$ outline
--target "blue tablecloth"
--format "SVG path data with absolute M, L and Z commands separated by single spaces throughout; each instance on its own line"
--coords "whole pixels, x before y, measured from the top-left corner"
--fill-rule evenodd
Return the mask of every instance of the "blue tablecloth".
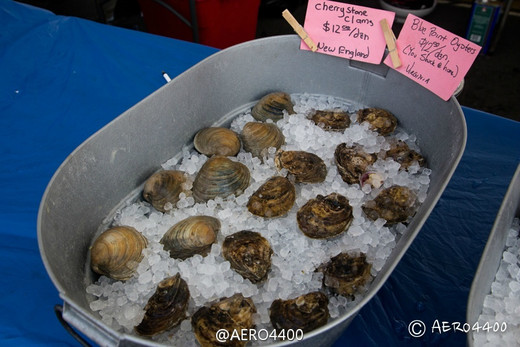
M 108 26 L 76 18 L 57 16 L 48 12 L 7 0 L 0 0 L 0 158 L 2 165 L 0 185 L 3 198 L 0 202 L 0 345 L 76 345 L 75 341 L 60 325 L 53 312 L 54 305 L 62 302 L 47 274 L 39 254 L 36 230 L 37 210 L 46 185 L 63 160 L 81 143 L 105 124 L 164 84 L 163 70 L 173 77 L 216 51 L 212 48 L 176 40 Z M 442 333 L 430 329 L 435 321 L 464 322 L 469 288 L 484 246 L 507 187 L 520 160 L 520 123 L 468 108 L 463 108 L 468 127 L 468 142 L 463 158 L 443 195 L 416 239 L 383 288 L 361 311 L 335 345 L 361 346 L 390 345 L 445 345 L 461 346 L 465 344 L 465 333 L 451 331 Z M 408 324 L 417 319 L 424 321 L 429 329 L 422 338 L 412 338 L 408 332 Z

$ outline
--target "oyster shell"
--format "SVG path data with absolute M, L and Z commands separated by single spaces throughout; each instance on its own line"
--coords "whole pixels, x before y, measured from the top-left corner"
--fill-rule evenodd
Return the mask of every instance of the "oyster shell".
M 366 262 L 366 255 L 362 253 L 358 256 L 350 255 L 346 253 L 341 253 L 334 257 L 327 263 L 320 265 L 317 270 L 323 273 L 323 284 L 333 292 L 346 297 L 352 296 L 358 288 L 366 283 L 370 278 L 371 264 Z
M 224 329 L 228 331 L 228 338 L 233 335 L 234 330 L 239 332 L 243 329 L 251 329 L 254 327 L 253 320 L 253 314 L 257 312 L 253 302 L 250 298 L 244 298 L 242 294 L 236 294 L 231 297 L 222 299 L 208 307 L 203 307 L 194 313 L 191 319 L 191 323 L 197 340 L 202 347 L 217 346 L 245 346 L 248 341 L 237 339 L 230 339 L 225 341 L 217 340 L 216 336 L 217 330 Z
M 369 219 L 374 220 L 381 218 L 385 219 L 387 221 L 386 225 L 390 225 L 405 221 L 416 212 L 417 200 L 415 193 L 407 187 L 401 186 L 392 186 L 392 187 L 382 190 L 375 199 L 366 202 L 362 207 L 363 211 Z
M 219 219 L 209 216 L 191 216 L 177 223 L 168 230 L 163 236 L 160 241 L 166 251 L 169 251 L 172 258 L 176 258 L 185 259 L 199 253 L 204 256 L 210 251 L 212 244 L 217 240 L 217 235 L 220 230 L 221 225 Z
M 392 144 L 390 149 L 386 153 L 386 158 L 390 157 L 401 165 L 400 169 L 404 170 L 408 170 L 409 166 L 416 162 L 421 166 L 425 166 L 426 161 L 422 155 L 411 149 L 409 147 L 404 141 L 398 140 L 396 143 Z
M 240 151 L 241 143 L 238 134 L 229 129 L 220 127 L 208 127 L 210 128 L 205 128 L 198 131 L 194 138 L 194 146 L 197 151 L 208 156 L 216 155 L 229 156 L 234 156 Z
M 260 233 L 251 231 L 244 230 L 235 233 L 226 237 L 222 246 L 222 254 L 224 258 L 230 262 L 232 268 L 243 277 L 250 280 L 253 283 L 258 283 L 266 279 L 271 266 L 271 256 L 273 252 L 269 243 Z
M 267 154 L 267 150 L 271 147 L 278 149 L 285 143 L 285 137 L 280 129 L 275 124 L 269 123 L 253 122 L 249 122 L 244 125 L 241 135 L 244 150 L 251 153 L 253 156 L 261 158 Z
M 94 272 L 111 278 L 117 280 L 125 281 L 131 278 L 135 272 L 140 262 L 143 258 L 142 251 L 147 247 L 148 241 L 142 234 L 132 227 L 126 226 L 117 226 L 107 230 L 97 237 L 90 249 L 91 251 L 91 267 Z
M 310 118 L 315 124 L 319 126 L 325 130 L 332 131 L 342 131 L 349 127 L 351 122 L 348 112 L 339 109 L 337 110 L 318 110 L 314 112 Z
M 279 176 L 274 176 L 268 180 L 253 193 L 248 202 L 247 207 L 250 212 L 255 215 L 268 218 L 281 216 L 286 214 L 291 209 L 294 204 L 296 195 L 294 186 L 287 178 Z
M 155 292 L 148 301 L 144 309 L 146 311 L 143 320 L 133 329 L 139 334 L 145 336 L 153 336 L 171 329 L 179 324 L 185 318 L 190 295 L 187 283 L 177 273 L 176 275 L 165 279 L 159 282 Z
M 150 203 L 157 211 L 166 212 L 165 205 L 170 202 L 174 206 L 179 200 L 179 194 L 184 191 L 183 185 L 186 181 L 185 173 L 181 171 L 171 170 L 164 170 L 156 173 L 149 177 L 147 181 L 145 182 L 142 195 L 144 199 Z
M 318 291 L 302 295 L 294 299 L 288 300 L 284 300 L 278 299 L 273 301 L 269 309 L 269 314 L 272 325 L 276 329 L 291 329 L 295 330 L 300 329 L 305 333 L 309 332 L 326 324 L 329 317 L 328 305 L 329 301 L 326 295 Z
M 239 195 L 249 186 L 250 180 L 250 174 L 249 170 L 244 164 L 230 160 L 229 158 L 221 156 L 213 156 L 206 161 L 199 171 L 194 181 L 192 190 L 195 201 L 200 202 L 207 201 L 216 197 L 226 197 L 232 194 Z
M 359 183 L 361 176 L 366 172 L 367 168 L 377 160 L 377 155 L 366 153 L 361 146 L 356 145 L 348 147 L 345 143 L 341 143 L 336 148 L 334 156 L 338 171 L 344 182 L 351 184 Z
M 295 113 L 293 108 L 294 106 L 292 102 L 289 94 L 282 92 L 275 92 L 266 95 L 260 99 L 258 103 L 253 107 L 251 113 L 254 118 L 259 121 L 264 122 L 269 118 L 275 122 L 283 118 L 283 111 L 286 110 L 290 115 Z
M 332 193 L 326 196 L 319 195 L 314 199 L 309 200 L 305 205 L 301 207 L 297 213 L 297 220 L 300 230 L 308 237 L 319 239 L 328 238 L 336 236 L 348 229 L 353 219 L 352 209 L 347 198 L 337 193 Z
M 287 169 L 290 174 L 294 175 L 295 181 L 297 183 L 317 183 L 322 182 L 325 180 L 327 173 L 327 169 L 323 160 L 313 153 L 302 151 L 284 151 L 280 150 L 276 153 L 274 161 L 276 166 L 280 171 L 283 168 Z
M 393 132 L 397 125 L 397 118 L 392 114 L 388 111 L 378 108 L 367 108 L 357 111 L 357 120 L 359 123 L 368 122 L 370 125 L 370 129 L 377 132 L 381 135 L 387 135 Z

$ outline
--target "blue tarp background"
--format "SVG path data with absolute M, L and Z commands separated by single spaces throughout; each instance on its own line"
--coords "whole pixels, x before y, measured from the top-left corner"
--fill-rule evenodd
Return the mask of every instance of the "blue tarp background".
M 172 78 L 217 51 L 209 47 L 104 25 L 76 18 L 57 16 L 49 12 L 8 0 L 0 0 L 0 191 L 3 195 L 0 204 L 0 345 L 77 345 L 75 341 L 60 325 L 53 312 L 53 306 L 62 302 L 47 274 L 40 257 L 37 240 L 36 223 L 39 204 L 47 184 L 64 159 L 81 143 L 103 126 L 165 83 L 160 71 L 166 71 Z M 463 107 L 468 127 L 468 140 L 465 153 L 450 183 L 421 231 L 383 288 L 361 311 L 337 342 L 336 346 L 350 345 L 355 346 L 464 346 L 466 335 L 459 332 L 431 333 L 434 320 L 465 323 L 466 305 L 471 283 L 494 220 L 512 176 L 520 160 L 520 123 Z M 417 319 L 424 321 L 429 329 L 422 338 L 410 337 L 407 327 L 410 322 Z

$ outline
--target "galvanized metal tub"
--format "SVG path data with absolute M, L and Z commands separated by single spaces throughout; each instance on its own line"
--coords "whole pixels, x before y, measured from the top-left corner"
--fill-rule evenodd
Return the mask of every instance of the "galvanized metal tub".
M 509 186 L 500 208 L 489 236 L 488 241 L 485 247 L 474 278 L 473 280 L 468 299 L 466 321 L 471 327 L 478 320 L 483 308 L 484 299 L 491 291 L 491 286 L 494 281 L 504 251 L 506 246 L 507 236 L 513 222 L 513 218 L 520 218 L 520 164 L 515 173 Z M 470 329 L 467 335 L 467 341 L 469 346 L 474 346 L 474 330 Z
M 99 227 L 123 201 L 134 196 L 149 175 L 158 170 L 161 164 L 181 151 L 182 146 L 189 143 L 197 130 L 216 123 L 227 124 L 237 112 L 269 92 L 279 90 L 294 93 L 326 94 L 390 110 L 397 116 L 402 127 L 415 135 L 429 166 L 433 170 L 428 195 L 394 249 L 387 262 L 372 283 L 365 296 L 353 310 L 305 336 L 301 344 L 311 346 L 332 344 L 360 310 L 377 292 L 389 276 L 419 231 L 444 190 L 463 153 L 467 134 L 463 113 L 455 98 L 445 101 L 384 65 L 372 65 L 300 50 L 300 41 L 294 34 L 250 41 L 216 53 L 183 73 L 108 124 L 83 143 L 64 161 L 51 180 L 41 201 L 38 219 L 38 241 L 43 262 L 64 303 L 63 318 L 98 343 L 104 345 L 153 345 L 149 340 L 117 332 L 104 324 L 98 315 L 90 310 L 85 289 L 95 278 L 87 265 L 87 251 Z

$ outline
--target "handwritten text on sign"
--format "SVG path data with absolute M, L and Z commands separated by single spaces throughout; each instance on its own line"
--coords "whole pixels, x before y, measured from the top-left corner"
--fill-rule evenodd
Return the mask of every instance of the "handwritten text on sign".
M 451 97 L 471 66 L 479 52 L 481 47 L 411 14 L 408 16 L 397 40 L 397 48 L 403 65 L 396 70 L 430 90 L 446 101 Z M 388 66 L 393 67 L 391 61 L 388 56 L 385 61 Z
M 318 48 L 317 52 L 370 63 L 377 64 L 381 62 L 386 45 L 379 21 L 385 17 L 391 27 L 396 13 L 371 8 L 330 1 L 309 0 L 306 15 L 304 27 L 310 37 L 316 43 Z M 309 49 L 306 44 L 302 42 L 301 49 Z

